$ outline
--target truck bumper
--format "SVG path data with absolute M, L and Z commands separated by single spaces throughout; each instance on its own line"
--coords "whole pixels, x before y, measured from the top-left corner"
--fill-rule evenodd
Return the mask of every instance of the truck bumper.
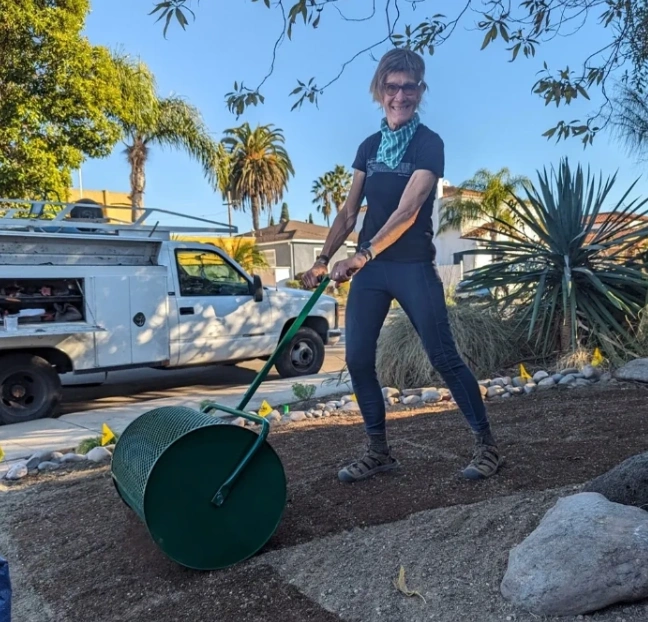
M 336 345 L 340 341 L 342 333 L 340 329 L 330 329 L 327 333 L 327 345 Z

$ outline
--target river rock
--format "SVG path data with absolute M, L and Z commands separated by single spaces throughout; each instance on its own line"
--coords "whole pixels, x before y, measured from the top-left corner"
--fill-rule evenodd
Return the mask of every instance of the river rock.
M 488 395 L 488 388 L 482 385 L 479 385 L 479 388 L 482 398 L 486 398 Z
M 423 392 L 421 396 L 422 401 L 426 403 L 435 403 L 441 401 L 442 397 L 439 391 L 430 389 Z
M 10 467 L 5 476 L 6 479 L 14 481 L 19 480 L 27 476 L 29 472 L 29 470 L 25 462 L 20 462 Z
M 306 413 L 303 411 L 295 411 L 290 414 L 289 419 L 293 422 L 298 422 L 303 421 L 308 418 L 307 417 Z
M 359 413 L 360 411 L 360 407 L 358 403 L 354 401 L 351 401 L 344 404 L 341 410 L 347 413 Z
M 111 453 L 104 447 L 97 446 L 90 450 L 86 455 L 88 460 L 92 462 L 98 463 L 103 461 L 108 460 L 112 457 Z
M 557 383 L 560 385 L 567 385 L 572 383 L 575 382 L 576 378 L 575 378 L 574 374 L 568 374 L 564 376 L 563 376 L 559 382 Z
M 50 461 L 52 457 L 53 451 L 41 451 L 43 452 L 38 452 L 32 455 L 26 462 L 27 469 L 30 470 L 36 469 L 41 462 Z
M 525 394 L 530 394 L 537 390 L 537 384 L 534 382 L 530 382 L 526 384 L 525 383 L 524 390 Z
M 345 403 L 353 402 L 353 396 L 351 395 L 346 395 L 342 397 L 340 401 L 342 405 L 347 404 Z
M 517 606 L 539 616 L 574 616 L 593 612 L 617 603 L 636 601 L 648 597 L 648 512 L 638 508 L 610 502 L 600 494 L 589 492 L 572 495 L 561 499 L 545 515 L 535 530 L 523 541 L 510 551 L 507 570 L 500 586 L 502 595 Z
M 82 462 L 87 460 L 87 456 L 73 452 L 65 453 L 60 460 L 61 463 L 73 463 Z
M 394 406 L 397 402 L 398 404 L 398 399 L 394 397 L 387 397 L 385 400 L 386 405 L 390 406 Z
M 270 422 L 277 422 L 281 420 L 281 415 L 279 411 L 275 410 L 272 411 L 272 412 L 268 414 L 266 418 Z
M 412 394 L 413 395 L 409 395 L 405 396 L 402 400 L 403 405 L 409 405 L 409 406 L 418 404 L 422 402 L 422 398 L 418 395 Z
M 533 381 L 537 384 L 542 380 L 548 377 L 549 377 L 549 373 L 543 370 L 540 370 L 533 375 Z
M 522 387 L 526 384 L 526 380 L 520 376 L 519 376 L 512 378 L 512 385 L 515 387 Z
M 487 389 L 487 396 L 490 398 L 498 397 L 502 395 L 506 392 L 503 386 L 497 385 L 493 385 Z
M 313 410 L 312 413 L 313 418 L 321 418 L 323 413 L 324 412 L 320 409 L 316 410 Z
M 583 492 L 595 492 L 601 494 L 612 502 L 644 508 L 648 508 L 648 451 L 627 459 L 612 469 L 587 483 L 583 488 Z
M 383 397 L 387 399 L 387 398 L 392 397 L 398 397 L 400 394 L 399 390 L 395 388 L 391 387 L 383 387 L 382 390 Z
M 619 380 L 648 383 L 648 358 L 638 358 L 627 363 L 614 372 L 614 377 Z
M 61 463 L 50 461 L 43 461 L 38 466 L 38 471 L 44 472 L 57 470 L 61 467 Z
M 555 381 L 553 377 L 547 376 L 538 382 L 538 390 L 546 390 L 556 385 Z
M 581 372 L 585 379 L 593 379 L 598 377 L 601 373 L 599 369 L 590 364 L 583 366 Z
M 406 397 L 414 395 L 421 397 L 420 396 L 422 392 L 422 388 L 414 388 L 410 389 L 406 389 L 402 391 L 402 396 Z
M 574 367 L 569 367 L 571 368 L 567 368 L 560 371 L 560 375 L 565 376 L 571 375 L 579 373 L 579 369 Z
M 492 386 L 500 386 L 504 388 L 507 384 L 506 379 L 502 377 L 497 377 L 492 380 L 491 385 Z

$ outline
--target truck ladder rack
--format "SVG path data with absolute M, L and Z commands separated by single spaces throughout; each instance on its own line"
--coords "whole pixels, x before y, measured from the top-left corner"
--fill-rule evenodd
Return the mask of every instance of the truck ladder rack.
M 44 200 L 37 201 L 31 200 L 0 198 L 0 231 L 12 231 L 21 232 L 96 235 L 132 236 L 166 240 L 170 238 L 171 233 L 180 232 L 212 233 L 233 235 L 238 232 L 238 228 L 219 222 L 171 211 L 154 208 L 145 208 L 137 209 L 130 206 L 105 205 L 81 201 L 74 203 L 69 203 Z M 110 221 L 106 218 L 80 218 L 70 216 L 75 207 L 80 210 L 95 208 L 103 211 L 105 207 L 124 210 L 126 219 Z M 195 226 L 163 226 L 159 224 L 161 216 L 171 216 L 209 225 Z M 156 223 L 151 225 L 144 224 L 149 217 Z

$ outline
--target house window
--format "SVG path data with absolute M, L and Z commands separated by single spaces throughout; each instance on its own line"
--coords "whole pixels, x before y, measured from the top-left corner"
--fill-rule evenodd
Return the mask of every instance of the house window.
M 455 252 L 457 253 L 453 253 L 453 264 L 456 265 L 461 265 L 461 264 L 463 260 L 463 253 L 461 252 Z
M 314 261 L 316 261 L 318 257 L 322 254 L 323 248 L 324 247 L 317 247 L 313 249 L 314 255 Z
M 264 257 L 267 263 L 269 268 L 276 268 L 277 265 L 276 260 L 276 249 L 270 249 L 268 250 L 262 250 L 261 253 Z

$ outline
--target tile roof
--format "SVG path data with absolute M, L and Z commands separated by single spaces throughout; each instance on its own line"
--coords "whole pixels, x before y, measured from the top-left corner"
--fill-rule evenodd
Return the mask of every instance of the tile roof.
M 258 243 L 297 240 L 309 240 L 322 241 L 326 239 L 329 233 L 330 228 L 324 226 L 312 224 L 300 221 L 290 220 L 271 226 L 261 228 L 255 232 L 248 232 L 237 235 L 239 237 L 255 237 Z M 357 242 L 357 234 L 353 232 L 347 239 L 352 242 Z

